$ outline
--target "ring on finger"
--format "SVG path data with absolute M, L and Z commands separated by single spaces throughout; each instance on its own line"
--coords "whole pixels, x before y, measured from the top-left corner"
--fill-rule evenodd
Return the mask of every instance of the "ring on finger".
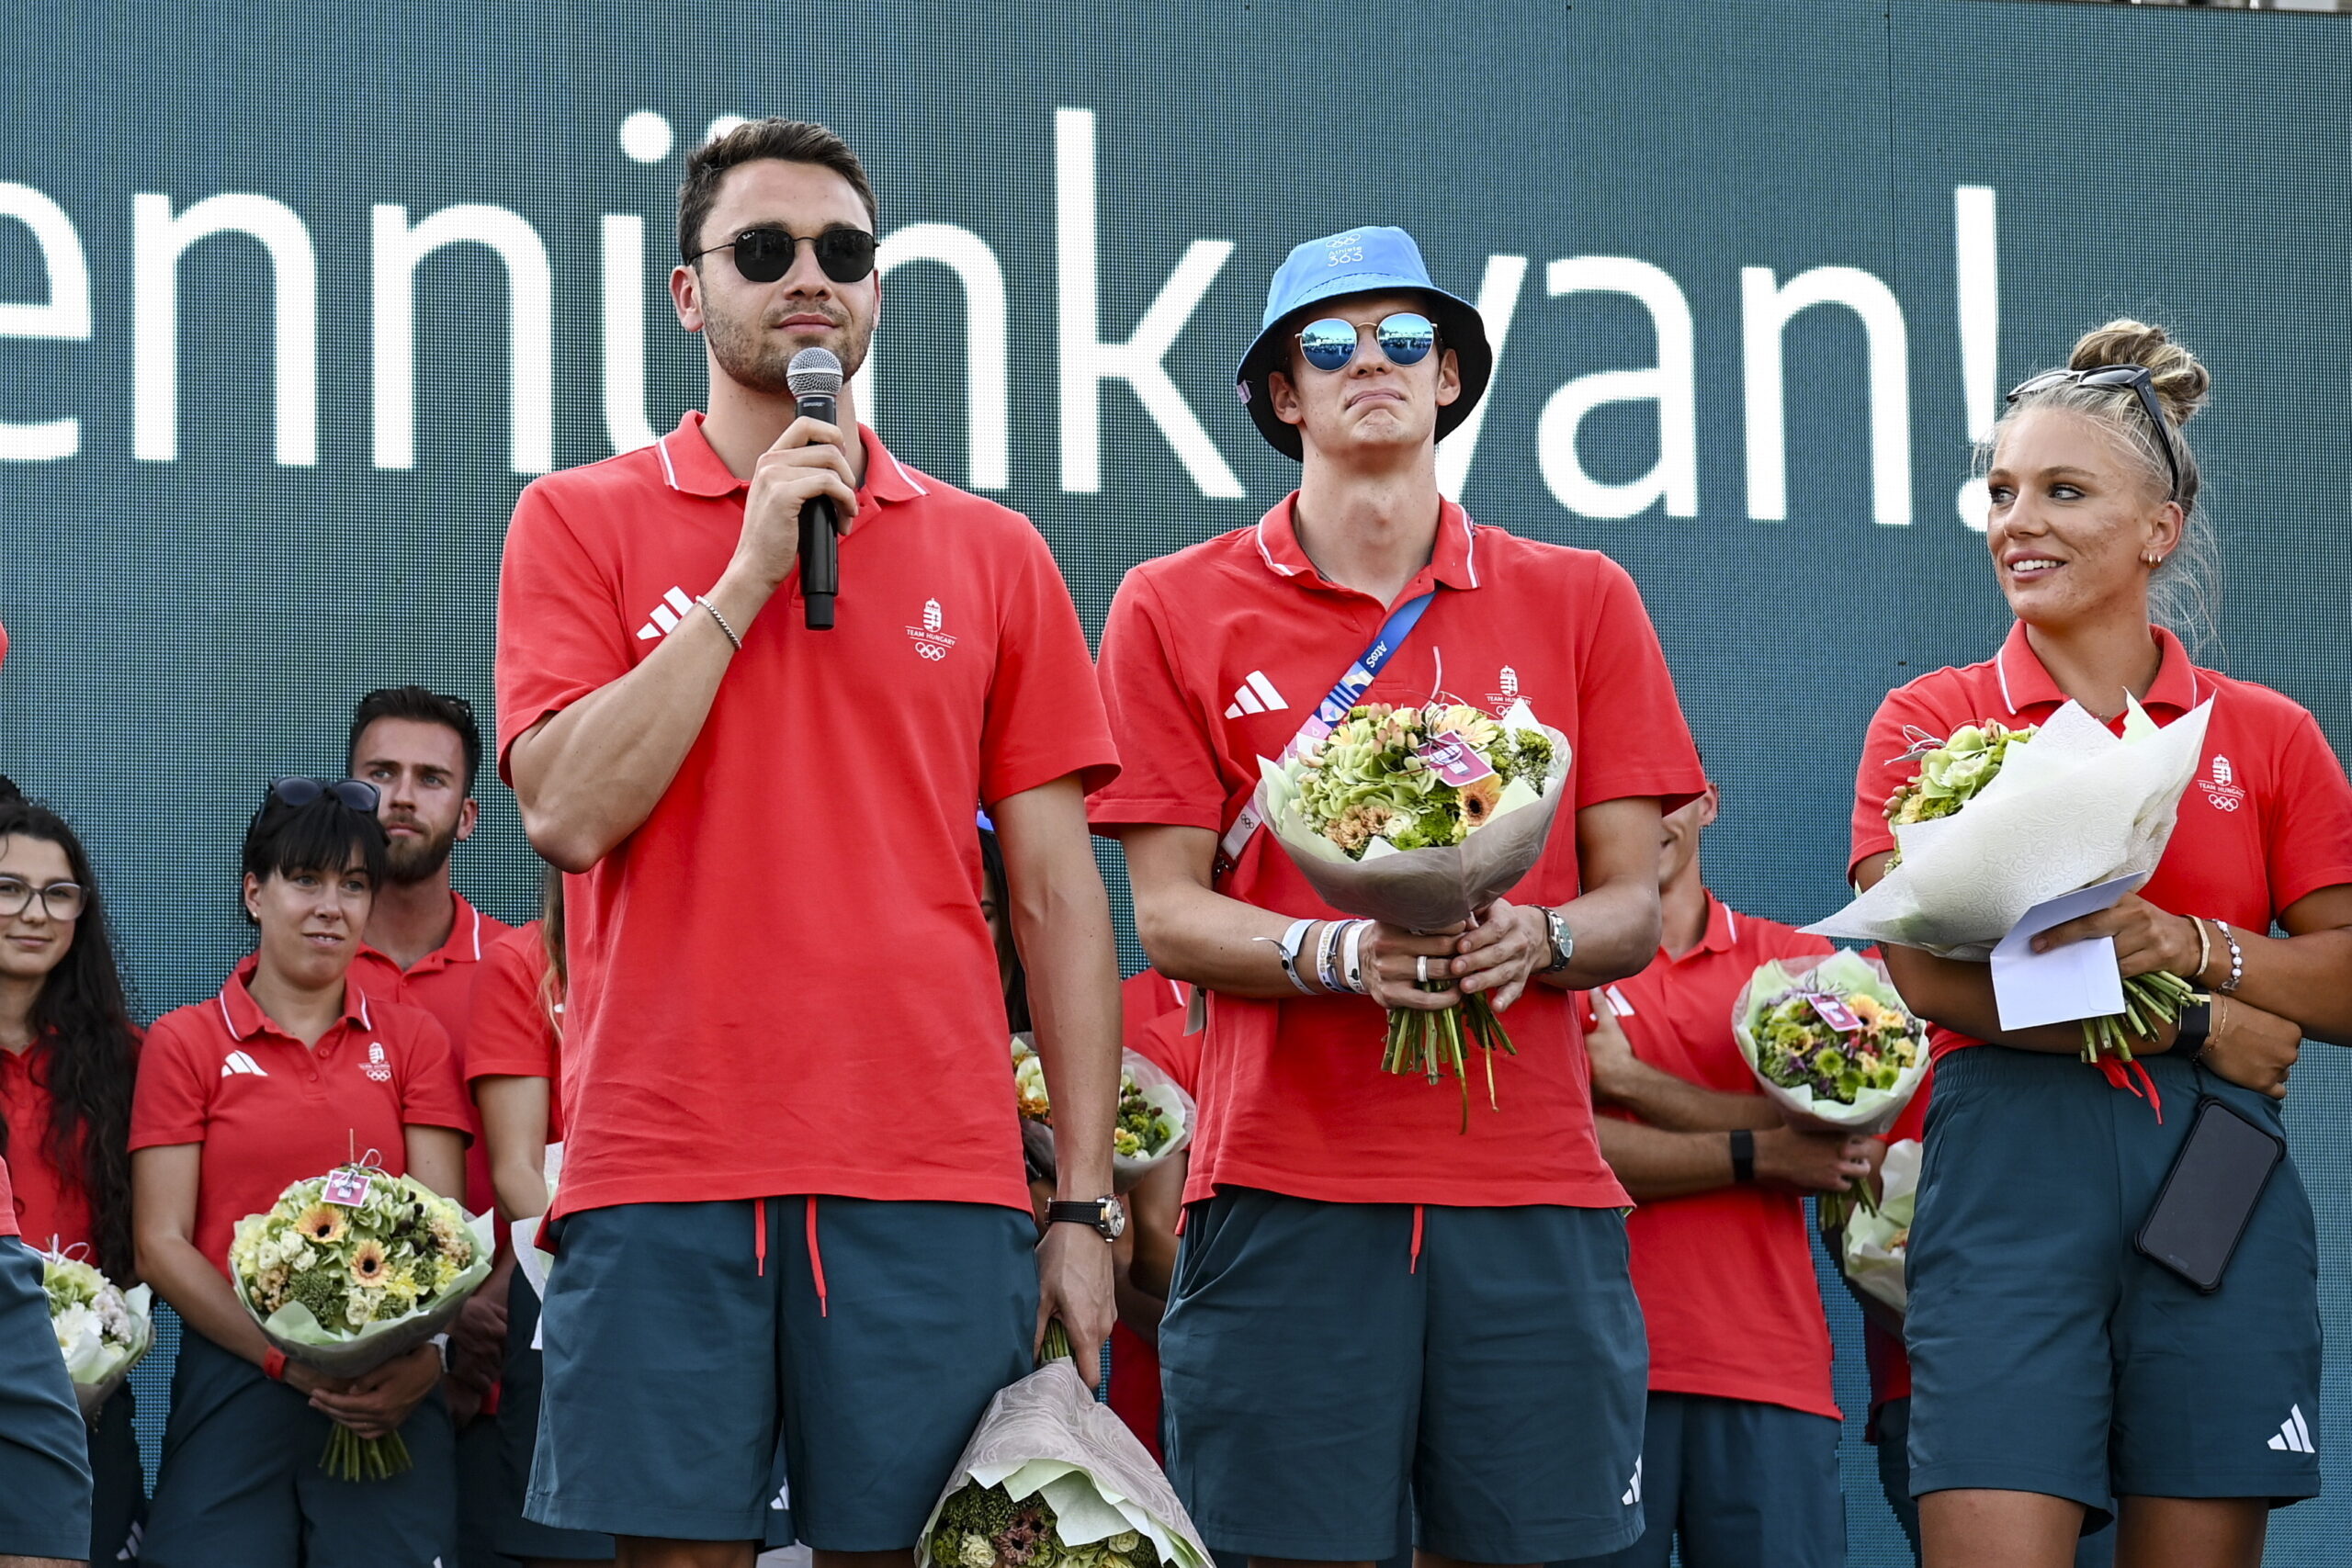
M 1426 985 L 1430 978 L 1427 954 L 1417 955 L 1416 964 L 1416 977 L 1418 982 Z

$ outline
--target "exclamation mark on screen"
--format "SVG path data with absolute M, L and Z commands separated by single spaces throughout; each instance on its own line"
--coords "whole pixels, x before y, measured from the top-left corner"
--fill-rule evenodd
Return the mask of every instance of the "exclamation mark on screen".
M 1954 202 L 1957 319 L 1965 418 L 1971 442 L 1981 442 L 1990 434 L 1999 412 L 1998 362 L 1999 324 L 1996 190 L 1991 186 L 1963 186 L 1955 187 Z M 1972 476 L 1956 496 L 1957 513 L 1967 526 L 1981 533 L 1987 527 L 1988 500 L 1983 480 Z

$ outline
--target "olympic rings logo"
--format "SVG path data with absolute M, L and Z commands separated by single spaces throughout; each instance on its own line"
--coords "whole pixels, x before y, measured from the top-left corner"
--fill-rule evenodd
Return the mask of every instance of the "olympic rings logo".
M 915 649 L 919 656 L 928 660 L 938 661 L 944 658 L 946 649 L 929 644 L 917 644 Z

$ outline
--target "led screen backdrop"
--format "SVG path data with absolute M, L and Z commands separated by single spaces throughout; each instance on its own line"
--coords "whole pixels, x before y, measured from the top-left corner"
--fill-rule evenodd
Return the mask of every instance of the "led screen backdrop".
M 1484 522 L 1611 552 L 1642 584 L 1726 805 L 1706 851 L 1714 886 L 1742 908 L 1804 920 L 1838 901 L 1853 756 L 1871 705 L 1913 672 L 1987 654 L 2006 623 L 1964 497 L 1969 446 L 2007 386 L 2112 313 L 2166 321 L 2214 367 L 2215 407 L 2194 426 L 2230 566 L 2213 662 L 2287 690 L 2352 742 L 2342 606 L 2352 585 L 2352 26 L 2325 17 L 1922 0 L 1484 6 L 1447 15 L 1393 2 L 1238 8 L 897 4 L 286 8 L 13 7 L 0 205 L 0 610 L 16 641 L 0 689 L 0 767 L 85 825 L 107 874 L 147 1012 L 209 993 L 243 945 L 232 897 L 237 835 L 268 775 L 335 769 L 348 705 L 369 686 L 414 679 L 490 702 L 495 565 L 513 498 L 530 475 L 645 442 L 700 396 L 700 346 L 678 333 L 663 291 L 682 152 L 720 117 L 776 112 L 829 120 L 862 150 L 882 192 L 887 299 L 866 407 L 908 461 L 1023 508 L 1049 537 L 1091 628 L 1130 564 L 1255 519 L 1295 475 L 1257 438 L 1229 388 L 1271 270 L 1295 241 L 1361 221 L 1408 225 L 1442 281 L 1481 302 L 1500 355 L 1487 405 L 1443 454 L 1448 482 Z M 2346 1261 L 2352 1074 L 2316 1050 L 2290 1109 L 2334 1280 Z M 534 879 L 509 797 L 494 784 L 458 880 L 497 913 L 523 916 Z M 2273 1561 L 2318 1562 L 2352 1515 L 2346 1490 L 2281 1517 Z M 1893 1560 L 1866 1450 L 1849 1447 L 1856 1562 Z M 1843 1390 L 1860 1416 L 1860 1357 L 1839 1297 Z M 2331 1285 L 2329 1325 L 2352 1328 L 2352 1294 Z

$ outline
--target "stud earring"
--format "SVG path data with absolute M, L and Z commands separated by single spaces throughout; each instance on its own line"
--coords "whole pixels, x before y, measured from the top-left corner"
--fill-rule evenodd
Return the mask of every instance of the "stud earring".
M 2161 567 L 2165 558 L 2162 555 L 2152 554 L 2144 554 L 2142 558 L 2143 563 L 2152 568 Z

